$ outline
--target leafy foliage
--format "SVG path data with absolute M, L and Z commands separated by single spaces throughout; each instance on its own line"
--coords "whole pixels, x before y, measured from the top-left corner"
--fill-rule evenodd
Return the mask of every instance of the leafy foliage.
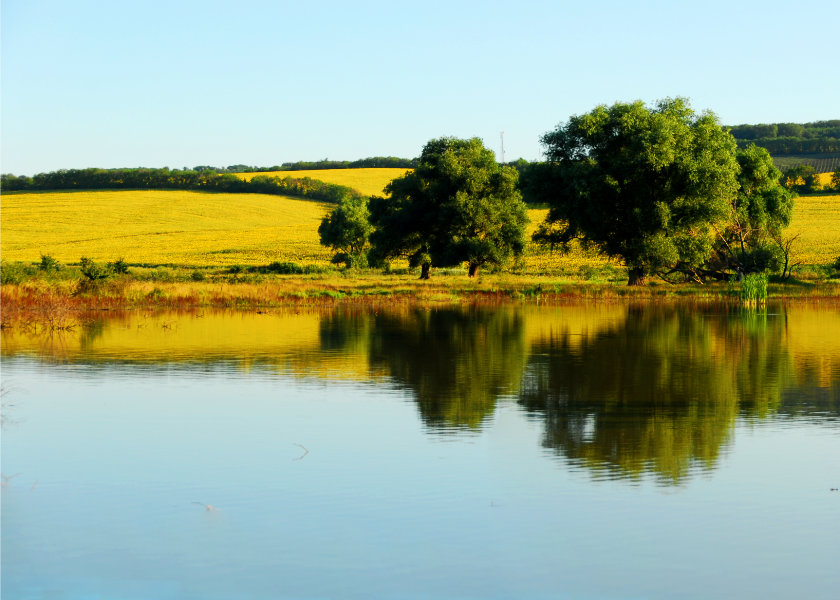
M 87 257 L 82 257 L 80 260 L 80 270 L 83 276 L 87 278 L 88 281 L 94 282 L 108 278 L 113 272 L 106 266 L 95 262 Z
M 641 102 L 598 107 L 588 114 L 577 116 L 542 137 L 549 163 L 530 184 L 530 194 L 551 206 L 545 226 L 538 233 L 536 240 L 566 246 L 575 239 L 625 261 L 630 273 L 629 284 L 642 283 L 646 275 L 668 272 L 678 265 L 685 270 L 699 267 L 711 253 L 713 242 L 712 226 L 726 218 L 729 205 L 738 189 L 734 139 L 722 130 L 714 115 L 708 113 L 696 116 L 684 99 L 665 99 L 649 109 Z
M 752 125 L 740 125 L 729 128 L 741 148 L 753 143 L 766 149 L 773 155 L 826 153 L 831 152 L 840 152 L 840 120 L 828 120 L 801 124 L 797 123 L 779 123 Z
M 423 150 L 416 169 L 392 181 L 386 188 L 387 198 L 372 197 L 370 202 L 371 220 L 376 230 L 371 234 L 372 257 L 377 261 L 403 256 L 408 257 L 410 266 L 422 266 L 421 278 L 428 278 L 431 266 L 453 266 L 467 261 L 471 277 L 484 265 L 501 265 L 523 252 L 527 210 L 517 189 L 518 173 L 514 168 L 498 166 L 492 151 L 486 149 L 480 139 L 439 138 L 428 142 Z
M 352 196 L 347 196 L 341 200 L 336 208 L 322 219 L 318 229 L 321 244 L 336 250 L 337 254 L 333 257 L 333 262 L 343 262 L 347 267 L 356 266 L 362 266 L 360 257 L 364 255 L 368 246 L 368 241 L 372 228 L 370 223 L 367 198 Z
M 116 260 L 107 264 L 108 268 L 116 274 L 129 274 L 128 265 L 122 257 Z
M 739 190 L 730 203 L 725 226 L 719 229 L 713 253 L 704 269 L 706 273 L 723 279 L 728 272 L 748 273 L 779 269 L 785 244 L 781 241 L 782 232 L 791 222 L 795 194 L 778 183 L 780 174 L 768 152 L 763 148 L 751 145 L 745 149 L 737 151 L 736 157 L 740 171 L 738 177 Z
M 819 175 L 813 166 L 809 165 L 800 165 L 786 169 L 782 177 L 785 187 L 798 193 L 813 193 L 819 191 L 821 187 Z
M 168 189 L 209 191 L 235 193 L 255 193 L 296 196 L 332 202 L 337 202 L 348 194 L 359 194 L 350 188 L 305 177 L 300 178 L 260 175 L 247 180 L 232 174 L 222 174 L 209 170 L 171 170 L 167 168 L 159 169 L 104 169 L 92 168 L 79 170 L 74 169 L 38 174 L 32 177 L 4 174 L 0 180 L 3 191 L 54 190 L 75 189 L 79 190 L 118 189 Z
M 61 266 L 60 262 L 51 255 L 47 255 L 41 254 L 41 258 L 37 268 L 41 271 L 49 273 L 50 272 L 55 272 L 60 270 Z

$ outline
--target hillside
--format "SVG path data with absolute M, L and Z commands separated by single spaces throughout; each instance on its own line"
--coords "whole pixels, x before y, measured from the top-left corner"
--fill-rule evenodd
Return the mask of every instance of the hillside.
M 42 253 L 51 255 L 62 262 L 77 262 L 82 255 L 100 261 L 111 261 L 121 257 L 131 263 L 202 265 L 263 264 L 275 261 L 293 261 L 303 263 L 328 263 L 331 254 L 318 243 L 317 228 L 321 218 L 332 208 L 331 204 L 272 195 L 206 193 L 186 191 L 145 190 L 135 191 L 56 192 L 4 194 L 0 212 L 2 223 L 2 255 L 4 260 L 37 261 Z
M 0 210 L 3 232 L 0 248 L 4 260 L 37 262 L 42 254 L 49 254 L 64 263 L 77 262 L 82 255 L 98 261 L 112 261 L 120 257 L 132 264 L 170 264 L 200 266 L 262 265 L 276 261 L 328 265 L 331 253 L 319 244 L 317 228 L 322 217 L 332 208 L 331 204 L 272 195 L 207 193 L 186 191 L 138 191 L 55 192 L 4 194 Z M 790 234 L 801 234 L 794 247 L 794 260 L 807 264 L 827 264 L 840 255 L 840 196 L 804 196 L 796 200 Z M 528 274 L 575 274 L 617 264 L 593 253 L 577 251 L 567 256 L 528 244 L 523 269 Z M 544 217 L 547 210 L 530 209 L 530 232 Z
M 408 171 L 404 168 L 355 168 L 353 169 L 331 169 L 239 173 L 234 174 L 240 178 L 248 181 L 257 176 L 285 177 L 300 178 L 307 177 L 334 184 L 350 187 L 366 195 L 382 195 L 384 187 L 393 179 L 403 175 Z

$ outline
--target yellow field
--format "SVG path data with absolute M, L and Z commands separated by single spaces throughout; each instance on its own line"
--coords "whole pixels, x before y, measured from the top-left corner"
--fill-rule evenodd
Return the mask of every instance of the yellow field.
M 822 264 L 831 263 L 840 256 L 840 195 L 826 195 L 824 196 L 801 196 L 795 200 L 793 216 L 790 227 L 785 231 L 785 238 L 800 234 L 792 249 L 792 261 L 807 264 Z
M 173 264 L 198 266 L 263 265 L 275 261 L 327 265 L 332 253 L 320 245 L 317 230 L 321 218 L 332 208 L 330 204 L 271 195 L 249 194 L 217 194 L 186 191 L 99 191 L 85 192 L 30 193 L 3 195 L 0 207 L 2 257 L 6 260 L 35 262 L 45 253 L 64 263 L 77 262 L 83 255 L 100 262 L 123 258 L 130 263 Z M 610 264 L 605 257 L 579 252 L 568 256 L 529 246 L 525 256 L 526 272 L 534 274 Z M 546 210 L 530 210 L 529 234 L 545 216 Z
M 36 262 L 42 254 L 50 254 L 63 263 L 76 262 L 84 255 L 101 262 L 123 258 L 130 263 L 170 264 L 201 266 L 264 265 L 274 261 L 327 265 L 332 253 L 319 244 L 317 228 L 322 217 L 332 208 L 330 204 L 270 195 L 248 194 L 219 194 L 182 191 L 101 191 L 10 194 L 3 195 L 0 210 L 2 229 L 0 251 L 4 260 Z M 801 235 L 793 247 L 793 261 L 808 264 L 827 264 L 840 257 L 840 195 L 827 196 L 803 196 L 796 200 L 793 222 L 786 235 Z M 620 263 L 590 252 L 575 251 L 568 255 L 529 245 L 523 260 L 526 274 L 559 273 L 573 274 Z M 545 217 L 546 210 L 530 209 L 529 235 Z
M 300 178 L 307 177 L 329 183 L 341 185 L 353 188 L 365 195 L 382 195 L 384 187 L 392 180 L 406 173 L 410 169 L 400 168 L 360 168 L 358 169 L 335 169 L 267 172 L 261 173 L 240 173 L 235 175 L 245 180 L 262 175 L 267 176 Z
M 818 175 L 818 179 L 821 186 L 825 187 L 830 185 L 833 173 L 820 173 L 816 175 Z
M 77 262 L 82 255 L 97 261 L 112 261 L 122 256 L 129 263 L 168 263 L 194 265 L 266 264 L 275 261 L 328 264 L 331 253 L 319 244 L 317 228 L 322 217 L 333 207 L 329 204 L 270 195 L 248 194 L 220 194 L 185 191 L 99 191 L 87 192 L 4 194 L 0 206 L 2 237 L 0 248 L 4 260 L 37 261 L 42 253 L 51 255 L 62 262 Z

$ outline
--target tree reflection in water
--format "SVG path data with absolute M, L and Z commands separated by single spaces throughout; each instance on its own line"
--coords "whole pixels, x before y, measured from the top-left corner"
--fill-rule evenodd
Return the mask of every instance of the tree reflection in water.
M 49 362 L 83 363 L 101 370 L 112 368 L 163 371 L 225 368 L 325 380 L 386 381 L 404 390 L 416 403 L 422 422 L 435 431 L 477 431 L 486 425 L 500 400 L 516 401 L 528 414 L 544 423 L 543 446 L 600 477 L 637 478 L 649 473 L 669 484 L 684 481 L 695 469 L 714 469 L 731 438 L 736 419 L 807 418 L 822 424 L 840 418 L 840 344 L 835 333 L 840 320 L 834 312 L 801 306 L 770 311 L 734 311 L 709 306 L 652 304 L 639 307 L 596 306 L 409 307 L 370 308 L 348 305 L 329 311 L 289 311 L 272 315 L 245 313 L 126 315 L 55 333 L 21 326 L 3 331 L 2 358 L 36 355 Z
M 399 312 L 349 313 L 340 310 L 322 321 L 321 336 L 323 348 L 359 348 L 366 344 L 371 370 L 385 370 L 393 382 L 412 392 L 424 423 L 437 428 L 479 428 L 484 420 L 493 413 L 498 398 L 517 394 L 526 359 L 523 319 L 517 310 L 495 310 L 488 308 L 453 308 L 433 309 L 414 308 Z
M 698 313 L 697 309 L 672 307 L 630 308 L 622 325 L 609 327 L 581 342 L 562 336 L 534 344 L 519 400 L 522 406 L 545 421 L 544 445 L 557 451 L 575 463 L 591 468 L 606 477 L 636 477 L 650 471 L 665 483 L 678 483 L 694 468 L 712 469 L 728 444 L 738 412 L 762 417 L 779 405 L 782 389 L 792 381 L 792 362 L 783 345 L 784 321 L 750 313 L 741 318 Z

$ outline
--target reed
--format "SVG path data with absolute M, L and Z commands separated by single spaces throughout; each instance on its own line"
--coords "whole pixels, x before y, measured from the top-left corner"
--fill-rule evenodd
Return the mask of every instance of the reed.
M 740 291 L 740 299 L 745 304 L 750 305 L 765 304 L 768 294 L 768 280 L 766 275 L 762 273 L 753 273 L 745 276 L 741 282 Z

